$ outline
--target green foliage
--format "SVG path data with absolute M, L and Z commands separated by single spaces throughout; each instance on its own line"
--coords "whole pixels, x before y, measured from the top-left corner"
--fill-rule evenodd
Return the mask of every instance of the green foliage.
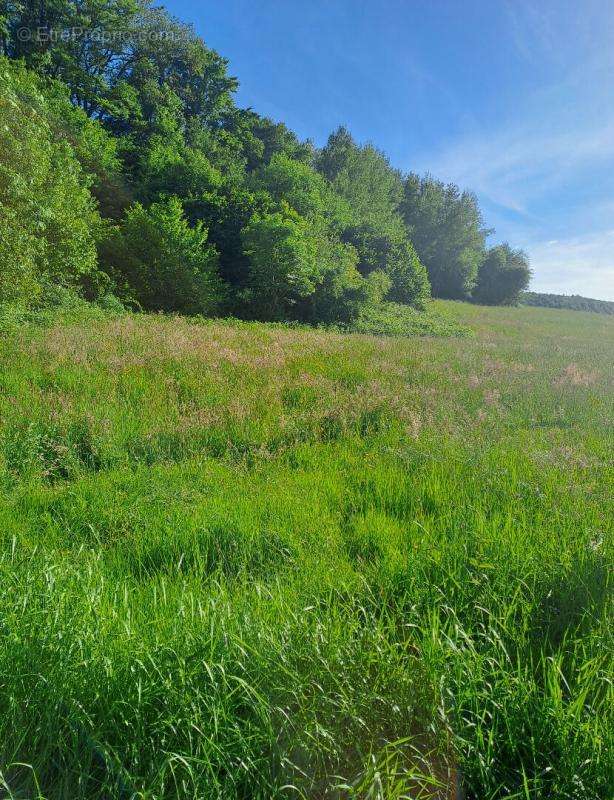
M 530 292 L 526 291 L 521 294 L 519 299 L 521 304 L 525 305 L 549 308 L 567 309 L 585 311 L 614 315 L 614 302 L 601 300 L 575 295 L 560 295 L 554 294 Z
M 84 171 L 89 177 L 91 191 L 98 204 L 101 216 L 117 220 L 132 200 L 124 173 L 124 168 L 120 154 L 117 140 L 96 120 L 91 119 L 77 106 L 71 103 L 65 86 L 57 81 L 46 81 L 44 96 L 46 115 L 55 137 L 67 142 Z
M 322 150 L 302 141 L 283 124 L 236 107 L 232 96 L 238 82 L 227 73 L 227 62 L 187 26 L 149 0 L 61 0 L 51 3 L 8 3 L 2 8 L 2 49 L 11 59 L 21 59 L 19 101 L 36 108 L 35 118 L 5 128 L 8 154 L 27 138 L 29 142 L 9 169 L 35 172 L 22 185 L 46 184 L 46 200 L 32 200 L 39 217 L 25 213 L 26 199 L 6 198 L 15 220 L 6 215 L 2 246 L 5 257 L 2 297 L 19 302 L 36 295 L 39 273 L 58 283 L 80 284 L 89 298 L 106 293 L 116 279 L 120 290 L 152 310 L 223 311 L 243 316 L 346 324 L 385 300 L 423 308 L 433 284 L 436 295 L 462 298 L 471 292 L 484 251 L 484 233 L 474 197 L 456 187 L 401 174 L 374 145 L 358 145 L 344 127 L 334 132 Z M 137 234 L 135 202 L 145 209 L 168 207 L 171 198 L 179 199 L 189 229 L 208 234 L 207 243 L 215 247 L 224 288 L 190 285 L 197 275 L 213 274 L 210 247 L 201 266 L 181 266 L 167 247 L 159 258 L 140 241 L 130 243 L 127 237 Z M 156 211 L 145 225 L 149 242 L 190 235 L 171 232 Z M 166 276 L 157 287 L 135 285 L 152 272 Z M 96 270 L 94 241 L 101 239 L 102 272 Z M 501 286 L 490 295 L 506 297 L 507 289 Z M 172 290 L 174 262 L 178 271 Z
M 458 187 L 452 184 L 445 185 L 429 176 L 423 178 L 411 173 L 404 181 L 404 193 L 401 210 L 408 232 L 422 263 L 426 266 L 434 296 L 461 299 L 469 295 L 476 281 L 479 266 L 484 256 L 486 230 L 482 228 L 482 220 L 475 196 L 467 192 L 461 192 Z
M 125 297 L 138 303 L 143 309 L 209 315 L 214 314 L 224 298 L 223 285 L 217 273 L 217 254 L 214 247 L 208 243 L 207 230 L 200 224 L 190 227 L 184 215 L 182 205 L 178 198 L 172 197 L 145 208 L 137 203 L 129 209 L 121 224 L 110 231 L 101 245 L 101 259 Z
M 207 193 L 216 193 L 223 184 L 223 177 L 202 151 L 186 146 L 179 134 L 175 139 L 157 134 L 150 137 L 140 153 L 135 170 L 136 184 L 139 188 L 139 199 L 143 202 L 150 202 L 173 194 L 186 202 L 194 201 Z
M 244 303 L 237 294 L 245 288 L 249 279 L 249 260 L 243 251 L 242 231 L 249 223 L 254 216 L 263 216 L 275 210 L 275 204 L 266 191 L 252 191 L 240 185 L 225 182 L 218 191 L 203 192 L 198 198 L 184 202 L 187 216 L 194 225 L 201 220 L 209 230 L 209 237 L 219 253 L 219 270 L 222 278 L 232 290 L 231 307 L 235 313 L 241 313 Z
M 315 248 L 317 265 L 312 268 L 313 279 L 309 287 L 293 300 L 292 316 L 313 322 L 348 321 L 356 317 L 362 307 L 381 302 L 391 289 L 392 280 L 383 274 L 393 268 L 394 260 L 382 252 L 379 260 L 374 256 L 369 264 L 365 261 L 367 246 L 348 227 L 353 215 L 350 205 L 334 191 L 326 179 L 307 164 L 290 158 L 284 154 L 277 154 L 251 177 L 251 184 L 258 190 L 265 191 L 272 200 L 283 208 L 291 207 L 305 221 L 304 230 Z M 263 287 L 266 283 L 266 262 L 263 268 Z M 376 271 L 381 274 L 380 279 L 368 276 Z M 295 271 L 289 262 L 287 271 L 293 275 Z M 411 253 L 406 261 L 411 266 Z
M 384 155 L 371 146 L 359 147 L 346 129 L 340 128 L 330 136 L 327 145 L 318 155 L 316 163 L 322 174 L 330 181 L 335 193 L 345 200 L 344 215 L 339 215 L 342 238 L 356 248 L 359 258 L 358 270 L 365 276 L 374 270 L 381 270 L 389 276 L 391 283 L 389 299 L 420 306 L 431 293 L 427 275 L 415 252 L 398 211 L 403 195 L 403 186 L 400 173 L 392 168 Z
M 430 286 L 425 269 L 419 260 L 412 245 L 402 229 L 384 231 L 371 224 L 364 224 L 347 229 L 344 233 L 344 239 L 356 248 L 359 259 L 358 268 L 361 274 L 367 276 L 376 270 L 384 273 L 388 276 L 390 284 L 388 299 L 420 307 L 430 295 Z
M 356 223 L 370 223 L 381 228 L 396 227 L 399 223 L 397 211 L 403 195 L 403 185 L 400 173 L 392 168 L 386 156 L 371 145 L 361 147 L 356 144 L 348 131 L 341 127 L 329 137 L 327 144 L 317 156 L 316 163 L 319 170 L 331 183 L 336 192 L 350 204 Z
M 531 274 L 526 254 L 519 250 L 515 251 L 506 243 L 489 249 L 484 259 L 480 266 L 476 284 L 472 293 L 472 299 L 476 302 L 489 305 L 514 305 L 518 303 L 520 295 L 529 285 Z
M 86 0 L 81 4 L 62 0 L 55 3 L 11 4 L 7 18 L 9 55 L 18 58 L 23 57 L 29 66 L 60 79 L 69 86 L 73 101 L 91 117 L 102 118 L 116 133 L 132 129 L 139 135 L 154 127 L 169 109 L 179 114 L 184 121 L 193 117 L 214 123 L 231 106 L 230 93 L 236 86 L 236 81 L 226 75 L 226 62 L 200 40 L 189 25 L 182 24 L 148 0 Z M 15 33 L 22 28 L 30 29 L 32 35 L 24 41 Z M 61 31 L 83 31 L 80 35 L 60 36 Z M 38 36 L 38 31 L 55 31 L 55 36 Z
M 35 305 L 26 305 L 22 303 L 8 302 L 0 303 L 0 334 L 14 334 L 28 326 L 42 326 L 82 324 L 117 317 L 127 312 L 120 300 L 111 293 L 103 294 L 97 298 L 95 302 L 87 301 L 73 289 L 56 284 L 46 284 Z
M 276 154 L 284 155 L 293 160 L 310 163 L 313 156 L 313 146 L 308 142 L 300 142 L 296 135 L 282 123 L 276 123 L 269 119 L 262 117 L 250 110 L 238 110 L 234 115 L 235 120 L 239 119 L 240 138 L 244 143 L 248 169 L 252 170 L 263 164 L 268 164 Z
M 317 240 L 319 261 L 324 267 L 322 278 L 314 293 L 301 308 L 301 319 L 313 323 L 346 323 L 355 319 L 362 309 L 382 302 L 390 289 L 390 280 L 381 272 L 374 272 L 366 278 L 362 277 L 357 269 L 358 257 L 355 248 L 324 235 L 318 235 Z
M 318 244 L 309 223 L 287 205 L 282 210 L 266 216 L 253 218 L 242 232 L 244 253 L 249 260 L 249 278 L 244 297 L 258 318 L 276 320 L 296 317 L 296 304 L 313 294 L 322 277 L 321 266 L 318 261 Z
M 39 81 L 21 66 L 1 58 L 0 63 L 0 264 L 0 301 L 18 301 L 27 304 L 35 302 L 47 280 L 66 285 L 78 285 L 96 272 L 95 238 L 101 224 L 88 188 L 88 181 L 69 143 L 55 133 L 53 117 L 50 113 Z
M 339 228 L 343 223 L 343 217 L 349 219 L 349 211 L 335 194 L 326 180 L 309 165 L 291 158 L 282 153 L 274 156 L 251 176 L 251 183 L 255 189 L 265 190 L 278 203 L 285 201 L 303 216 L 312 220 L 322 217 L 334 228 Z

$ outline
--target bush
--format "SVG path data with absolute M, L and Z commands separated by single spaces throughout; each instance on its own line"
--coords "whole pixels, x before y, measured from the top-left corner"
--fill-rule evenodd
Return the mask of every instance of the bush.
M 224 288 L 217 271 L 217 251 L 207 240 L 207 229 L 201 224 L 190 227 L 184 215 L 181 202 L 175 196 L 146 208 L 137 203 L 129 209 L 122 224 L 112 229 L 101 245 L 101 259 L 116 282 L 120 292 L 124 298 L 136 302 L 145 310 L 211 315 L 215 313 L 224 297 Z
M 348 323 L 355 319 L 365 308 L 380 304 L 391 290 L 393 280 L 382 270 L 373 270 L 364 277 L 357 269 L 358 253 L 353 245 L 339 241 L 320 217 L 310 220 L 304 218 L 282 200 L 282 211 L 262 216 L 255 216 L 243 231 L 244 252 L 250 263 L 250 274 L 247 287 L 239 296 L 258 319 L 279 321 L 288 319 L 312 323 Z
M 473 335 L 471 330 L 448 317 L 440 310 L 435 310 L 430 303 L 423 310 L 417 310 L 406 305 L 389 302 L 364 307 L 357 319 L 345 328 L 352 332 L 366 334 L 403 337 L 413 336 L 462 337 Z
M 349 248 L 344 259 L 340 256 L 337 268 L 327 272 L 321 285 L 316 291 L 312 299 L 309 313 L 303 317 L 305 321 L 317 324 L 321 323 L 347 325 L 351 324 L 368 309 L 379 306 L 389 292 L 391 283 L 388 277 L 381 271 L 372 272 L 367 278 L 362 277 L 355 268 L 356 257 Z
M 86 301 L 76 290 L 49 283 L 38 297 L 36 304 L 28 306 L 22 303 L 10 302 L 0 303 L 0 333 L 16 332 L 27 324 L 42 326 L 61 324 L 72 324 L 118 316 L 126 312 L 124 305 L 113 294 L 106 294 L 94 302 Z

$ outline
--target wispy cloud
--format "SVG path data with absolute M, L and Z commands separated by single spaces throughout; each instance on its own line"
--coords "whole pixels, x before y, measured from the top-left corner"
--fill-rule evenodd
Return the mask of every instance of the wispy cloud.
M 533 217 L 532 204 L 574 177 L 576 173 L 614 159 L 614 119 L 604 121 L 598 129 L 578 129 L 559 132 L 544 131 L 530 125 L 472 137 L 457 143 L 430 159 L 430 171 L 441 178 L 455 182 L 464 187 L 470 187 L 482 197 L 494 204 L 517 213 Z
M 428 171 L 439 178 L 476 191 L 484 212 L 487 226 L 496 228 L 496 239 L 509 238 L 511 245 L 523 247 L 531 255 L 535 289 L 609 297 L 614 296 L 614 82 L 614 50 L 610 45 L 614 27 L 614 6 L 606 7 L 601 0 L 588 0 L 582 10 L 568 6 L 563 14 L 558 3 L 547 0 L 538 4 L 524 0 L 510 0 L 503 5 L 509 22 L 508 33 L 520 62 L 530 63 L 537 76 L 535 88 L 510 100 L 504 115 L 491 120 L 483 118 L 464 134 L 423 155 L 416 167 L 419 172 Z
M 545 9 L 533 4 L 524 3 L 517 0 L 504 0 L 503 8 L 509 23 L 509 34 L 519 55 L 529 61 L 534 61 L 536 57 L 536 52 L 547 50 L 551 52 L 555 52 L 552 20 Z
M 573 293 L 614 300 L 614 184 L 606 198 L 591 195 L 590 186 L 587 199 L 580 202 L 578 198 L 580 187 L 587 195 L 586 184 L 592 180 L 593 173 L 614 174 L 614 121 L 608 121 L 597 130 L 580 130 L 549 134 L 526 128 L 502 132 L 489 138 L 476 138 L 459 143 L 437 158 L 432 172 L 438 176 L 475 190 L 483 206 L 487 209 L 486 222 L 496 226 L 498 238 L 509 238 L 513 246 L 521 246 L 528 252 L 533 270 L 533 286 L 534 290 L 568 294 Z
M 534 273 L 531 289 L 540 291 L 598 297 L 603 299 L 614 300 L 614 229 L 612 229 L 573 238 L 537 243 L 528 249 Z

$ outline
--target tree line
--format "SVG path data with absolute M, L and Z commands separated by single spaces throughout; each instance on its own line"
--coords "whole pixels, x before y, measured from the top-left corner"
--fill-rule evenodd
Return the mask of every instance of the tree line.
M 563 295 L 547 293 L 523 292 L 520 296 L 519 300 L 520 304 L 525 305 L 550 308 L 574 310 L 586 311 L 611 315 L 614 315 L 614 301 L 608 301 L 585 297 L 578 295 Z
M 147 310 L 321 323 L 351 322 L 365 309 L 391 301 L 421 308 L 431 295 L 494 304 L 515 304 L 531 277 L 525 254 L 505 244 L 490 248 L 475 195 L 427 176 L 401 173 L 376 146 L 358 144 L 344 126 L 333 132 L 322 149 L 300 139 L 286 126 L 237 106 L 233 98 L 238 82 L 228 74 L 228 63 L 187 26 L 148 0 L 56 0 L 52 2 L 0 0 L 0 302 L 39 304 L 59 285 L 93 300 L 111 293 L 126 303 Z

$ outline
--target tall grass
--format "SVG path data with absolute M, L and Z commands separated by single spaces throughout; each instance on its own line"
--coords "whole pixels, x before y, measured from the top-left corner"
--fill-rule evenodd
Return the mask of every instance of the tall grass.
M 476 331 L 465 339 L 387 339 L 262 326 L 131 316 L 10 332 L 1 342 L 0 371 L 0 797 L 79 798 L 381 798 L 557 798 L 605 800 L 614 794 L 614 736 L 612 666 L 612 365 L 614 326 L 608 317 L 534 309 L 485 309 L 443 303 L 446 316 Z

